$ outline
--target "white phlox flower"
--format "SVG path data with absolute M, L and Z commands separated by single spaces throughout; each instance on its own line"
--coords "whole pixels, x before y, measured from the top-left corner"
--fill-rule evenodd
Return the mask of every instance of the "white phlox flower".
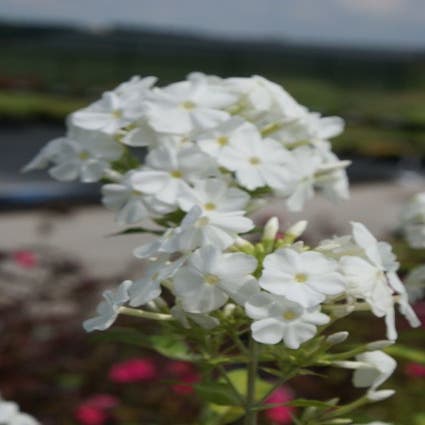
M 200 79 L 195 79 L 171 84 L 161 89 L 154 89 L 152 95 L 145 105 L 146 109 L 146 115 L 149 123 L 156 131 L 175 134 L 188 133 L 194 130 L 204 130 L 216 126 L 230 117 L 224 109 L 233 104 L 236 100 L 236 96 L 231 93 L 227 90 L 215 84 L 212 87 L 206 80 Z
M 70 122 L 74 125 L 83 129 L 100 131 L 111 135 L 116 133 L 120 128 L 124 127 L 143 116 L 143 111 L 142 100 L 149 92 L 151 87 L 156 81 L 156 77 L 147 77 L 142 79 L 139 77 L 133 77 L 132 79 L 120 85 L 113 91 L 104 93 L 101 99 L 93 103 L 87 107 L 73 113 L 70 117 Z
M 276 344 L 283 340 L 286 347 L 293 349 L 298 349 L 301 344 L 309 340 L 315 336 L 317 332 L 317 326 L 326 325 L 329 321 L 329 317 L 320 312 L 318 308 L 308 309 L 303 308 L 300 304 L 292 302 L 284 297 L 265 293 L 253 295 L 245 305 L 246 314 L 255 321 L 251 325 L 252 336 L 255 340 L 264 344 Z
M 240 212 L 241 216 L 243 214 L 250 197 L 247 193 L 239 189 L 229 186 L 223 179 L 211 178 L 210 179 L 198 180 L 192 189 L 187 191 L 181 195 L 178 201 L 180 208 L 184 211 L 189 211 L 194 205 L 198 205 L 202 210 L 205 215 L 215 212 Z
M 425 192 L 423 192 L 415 195 L 407 204 L 404 208 L 401 214 L 401 222 L 403 231 L 410 246 L 417 249 L 425 248 Z
M 47 167 L 51 162 L 53 165 L 49 170 L 49 174 L 55 179 L 61 181 L 70 181 L 78 179 L 85 183 L 89 183 L 99 181 L 110 167 L 110 163 L 120 158 L 123 153 L 123 148 L 108 135 L 96 132 L 79 130 L 74 128 L 71 128 L 67 137 L 56 139 L 52 141 L 46 146 L 39 153 L 23 170 L 28 171 Z
M 174 261 L 168 261 L 168 257 L 164 257 L 164 259 L 153 261 L 148 265 L 144 271 L 144 277 L 133 282 L 128 291 L 130 300 L 129 303 L 131 307 L 137 307 L 148 303 L 158 297 L 161 293 L 161 282 L 166 280 L 172 278 L 185 261 L 184 257 Z
M 207 245 L 194 252 L 189 258 L 186 265 L 180 268 L 175 275 L 173 281 L 173 291 L 180 298 L 182 307 L 186 311 L 192 313 L 207 313 L 215 310 L 224 305 L 229 298 L 228 294 L 237 292 L 240 286 L 242 286 L 246 279 L 257 267 L 257 261 L 254 257 L 241 253 L 223 253 L 217 248 L 211 245 Z
M 40 425 L 40 423 L 33 417 L 25 413 L 21 412 L 19 406 L 14 402 L 3 400 L 0 396 L 0 425 Z
M 312 144 L 335 137 L 342 133 L 344 129 L 344 120 L 339 117 L 334 116 L 330 117 L 323 117 L 319 114 L 310 112 L 305 114 L 290 122 L 285 124 L 275 132 L 273 132 L 273 138 L 285 145 Z
M 258 131 L 256 127 L 239 117 L 233 117 L 228 120 L 215 127 L 203 132 L 196 136 L 196 142 L 200 149 L 204 152 L 215 158 L 220 158 L 223 154 L 224 147 L 225 148 L 232 145 L 234 140 L 243 140 L 252 133 L 258 134 Z
M 96 330 L 104 330 L 110 327 L 115 321 L 118 316 L 120 307 L 124 304 L 129 301 L 129 290 L 132 284 L 132 281 L 126 280 L 120 284 L 118 288 L 114 291 L 110 290 L 104 291 L 102 295 L 104 299 L 97 307 L 97 316 L 93 318 L 86 320 L 83 324 L 84 329 L 88 332 Z
M 380 391 L 376 390 L 393 374 L 397 364 L 393 358 L 381 351 L 369 351 L 356 356 L 356 361 L 342 361 L 334 362 L 334 365 L 345 368 L 354 369 L 353 380 L 353 385 L 358 388 L 368 388 L 367 395 L 374 400 L 376 392 L 378 399 Z
M 102 202 L 106 208 L 116 212 L 116 220 L 120 225 L 137 223 L 146 218 L 158 217 L 171 212 L 176 209 L 172 205 L 162 202 L 157 199 L 152 195 L 146 195 L 134 188 L 132 182 L 132 177 L 137 171 L 133 170 L 125 175 L 120 182 L 112 183 L 103 185 L 101 190 L 102 194 Z
M 301 305 L 306 308 L 316 306 L 325 301 L 327 297 L 340 295 L 345 292 L 346 284 L 345 280 L 341 274 L 337 271 L 338 267 L 338 263 L 331 259 L 329 259 L 319 252 L 309 251 L 299 253 L 295 250 L 290 248 L 282 248 L 275 252 L 266 256 L 263 263 L 264 268 L 259 283 L 262 288 L 274 294 L 284 296 L 288 299 Z
M 400 311 L 407 319 L 412 326 L 419 326 L 420 322 L 408 302 L 407 293 L 396 272 L 399 265 L 395 258 L 390 245 L 384 242 L 378 242 L 363 224 L 352 222 L 353 238 L 356 243 L 363 251 L 364 258 L 351 256 L 343 256 L 340 262 L 343 272 L 349 282 L 348 293 L 356 297 L 363 298 L 369 303 L 374 314 L 379 317 L 386 316 L 388 339 L 396 339 L 397 335 L 395 327 L 393 293 L 398 292 L 397 301 L 400 307 Z
M 153 194 L 159 201 L 176 206 L 179 197 L 184 193 L 189 190 L 189 183 L 208 176 L 214 173 L 213 164 L 210 162 L 209 157 L 200 151 L 195 147 L 190 147 L 179 150 L 174 149 L 168 146 L 161 146 L 150 151 L 146 159 L 146 167 L 134 173 L 131 178 L 131 183 L 135 189 L 147 194 Z
M 173 231 L 173 233 L 168 235 L 161 248 L 166 252 L 189 251 L 199 247 L 211 244 L 220 249 L 225 249 L 232 245 L 236 240 L 239 234 L 247 232 L 253 228 L 254 224 L 252 220 L 244 216 L 245 211 L 233 211 L 229 212 L 209 211 L 206 214 L 198 205 L 194 205 L 188 212 L 182 221 L 180 226 Z
M 296 102 L 294 98 L 287 93 L 282 87 L 260 76 L 254 76 L 249 78 L 229 78 L 226 82 L 230 89 L 240 94 L 244 104 L 241 114 L 252 119 L 265 114 L 274 119 L 278 119 L 286 122 L 304 115 L 307 109 Z
M 288 182 L 291 178 L 287 165 L 292 159 L 288 151 L 277 142 L 271 139 L 262 139 L 260 134 L 253 127 L 253 131 L 245 134 L 243 138 L 234 136 L 232 144 L 223 148 L 222 153 L 217 160 L 220 165 L 231 171 L 235 172 L 236 178 L 240 185 L 250 190 L 267 186 L 273 189 L 283 190 L 288 184 Z

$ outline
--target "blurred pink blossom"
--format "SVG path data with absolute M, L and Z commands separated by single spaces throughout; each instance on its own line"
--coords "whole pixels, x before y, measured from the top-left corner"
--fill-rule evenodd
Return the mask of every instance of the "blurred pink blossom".
M 31 269 L 32 268 L 36 267 L 38 263 L 38 260 L 36 254 L 31 251 L 27 250 L 19 250 L 21 251 L 16 251 L 12 254 L 12 258 L 17 265 L 23 268 Z
M 171 388 L 176 394 L 183 395 L 187 395 L 193 393 L 193 384 L 194 384 L 200 381 L 200 376 L 191 363 L 179 361 L 172 361 L 167 366 L 167 372 L 179 381 L 178 383 L 174 384 Z
M 119 383 L 128 383 L 141 381 L 154 380 L 158 375 L 157 368 L 153 360 L 149 358 L 135 358 L 114 364 L 109 371 L 109 379 L 114 382 Z
M 425 366 L 421 364 L 417 363 L 408 363 L 405 367 L 405 371 L 406 375 L 412 378 L 424 378 L 425 376 Z
M 80 424 L 85 425 L 101 425 L 105 424 L 108 419 L 110 415 L 107 411 L 112 408 L 116 406 L 119 402 L 117 398 L 111 395 L 107 394 L 97 394 L 87 399 L 78 406 L 74 414 L 75 418 Z
M 291 406 L 277 406 L 269 409 L 265 411 L 265 415 L 268 420 L 274 424 L 288 424 L 292 423 L 292 414 L 295 409 Z M 278 388 L 266 399 L 266 403 L 273 404 L 280 403 L 285 404 L 293 399 L 293 393 L 289 387 L 282 386 Z

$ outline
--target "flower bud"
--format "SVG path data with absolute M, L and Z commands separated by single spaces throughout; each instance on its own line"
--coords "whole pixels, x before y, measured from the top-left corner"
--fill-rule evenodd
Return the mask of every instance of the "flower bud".
M 369 400 L 375 402 L 382 401 L 394 395 L 395 394 L 395 390 L 389 389 L 388 390 L 370 391 L 366 395 Z
M 267 222 L 264 227 L 263 234 L 263 240 L 274 240 L 279 230 L 279 221 L 277 217 L 271 217 Z
M 229 304 L 226 304 L 223 310 L 223 313 L 225 317 L 229 317 L 232 316 L 236 308 L 236 305 L 232 303 L 227 303 Z
M 254 245 L 245 239 L 240 237 L 237 237 L 234 245 L 235 246 L 243 252 L 244 252 L 248 254 L 252 254 L 254 251 L 255 250 Z
M 394 344 L 395 342 L 396 341 L 386 340 L 379 340 L 370 343 L 366 345 L 366 349 L 369 351 L 381 350 L 385 348 Z
M 349 332 L 345 331 L 340 331 L 342 332 L 337 332 L 328 336 L 325 341 L 332 345 L 335 345 L 343 342 L 348 338 L 349 334 Z
M 303 234 L 307 227 L 308 223 L 306 220 L 301 220 L 296 223 L 289 228 L 286 232 L 287 237 L 291 237 L 293 241 L 294 240 Z

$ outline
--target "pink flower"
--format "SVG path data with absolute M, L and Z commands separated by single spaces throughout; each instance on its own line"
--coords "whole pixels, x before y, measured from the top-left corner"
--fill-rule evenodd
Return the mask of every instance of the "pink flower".
M 421 364 L 417 363 L 408 363 L 405 367 L 405 371 L 406 375 L 412 378 L 424 378 L 425 376 L 425 366 Z
M 146 381 L 155 379 L 158 375 L 157 368 L 153 360 L 149 358 L 136 358 L 117 363 L 112 366 L 109 372 L 109 379 L 117 383 L 128 383 L 142 381 Z
M 193 393 L 193 384 L 194 384 L 200 381 L 200 376 L 191 363 L 187 362 L 179 361 L 174 361 L 169 363 L 166 370 L 171 375 L 179 381 L 178 383 L 172 385 L 171 388 L 176 394 L 183 395 L 187 395 Z
M 265 415 L 268 420 L 275 424 L 287 424 L 292 423 L 292 414 L 295 410 L 293 406 L 283 406 L 279 406 L 273 407 L 265 411 Z M 275 404 L 280 403 L 284 404 L 287 403 L 293 399 L 293 393 L 288 387 L 282 386 L 274 391 L 266 400 L 266 403 L 271 404 Z
M 78 407 L 75 412 L 75 417 L 78 422 L 83 425 L 103 425 L 106 421 L 108 419 L 108 415 L 101 409 L 97 408 L 93 406 L 83 404 Z
M 93 396 L 86 400 L 78 406 L 74 413 L 75 418 L 80 424 L 85 425 L 104 425 L 110 416 L 108 410 L 114 407 L 118 404 L 118 399 L 112 395 L 106 394 L 98 394 Z
M 19 267 L 30 269 L 36 267 L 38 263 L 38 260 L 36 254 L 30 251 L 24 250 L 20 250 L 22 251 L 17 251 L 12 254 L 12 258 Z

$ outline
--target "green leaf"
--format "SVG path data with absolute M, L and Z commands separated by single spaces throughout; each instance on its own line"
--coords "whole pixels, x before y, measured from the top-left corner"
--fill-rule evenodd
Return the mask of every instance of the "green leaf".
M 219 382 L 209 382 L 207 383 L 201 383 L 194 385 L 195 390 L 200 397 L 206 401 L 217 405 L 232 406 L 237 406 L 240 404 L 239 399 L 233 388 L 228 384 L 223 383 Z
M 166 335 L 155 335 L 147 337 L 147 342 L 149 343 L 149 347 L 153 349 L 159 353 L 169 358 L 180 360 L 185 360 L 192 361 L 197 359 L 198 357 L 190 352 L 187 345 L 185 343 L 182 338 L 168 334 Z
M 244 397 L 246 393 L 247 381 L 247 369 L 237 369 L 231 371 L 227 373 L 229 379 L 237 390 Z M 269 382 L 265 381 L 258 377 L 257 376 L 255 387 L 255 397 L 257 401 L 261 400 L 270 390 L 273 386 L 273 384 Z
M 423 351 L 397 344 L 389 347 L 385 348 L 385 352 L 391 355 L 414 362 L 418 363 L 425 364 L 425 352 Z
M 297 407 L 315 407 L 321 409 L 327 409 L 336 406 L 332 403 L 322 401 L 305 399 L 298 399 L 285 403 L 285 405 Z
M 117 236 L 130 234 L 147 233 L 159 235 L 162 235 L 163 233 L 162 231 L 144 228 L 142 227 L 131 227 L 133 228 L 128 228 L 122 231 L 110 234 L 111 235 L 107 235 L 111 237 L 113 236 Z

